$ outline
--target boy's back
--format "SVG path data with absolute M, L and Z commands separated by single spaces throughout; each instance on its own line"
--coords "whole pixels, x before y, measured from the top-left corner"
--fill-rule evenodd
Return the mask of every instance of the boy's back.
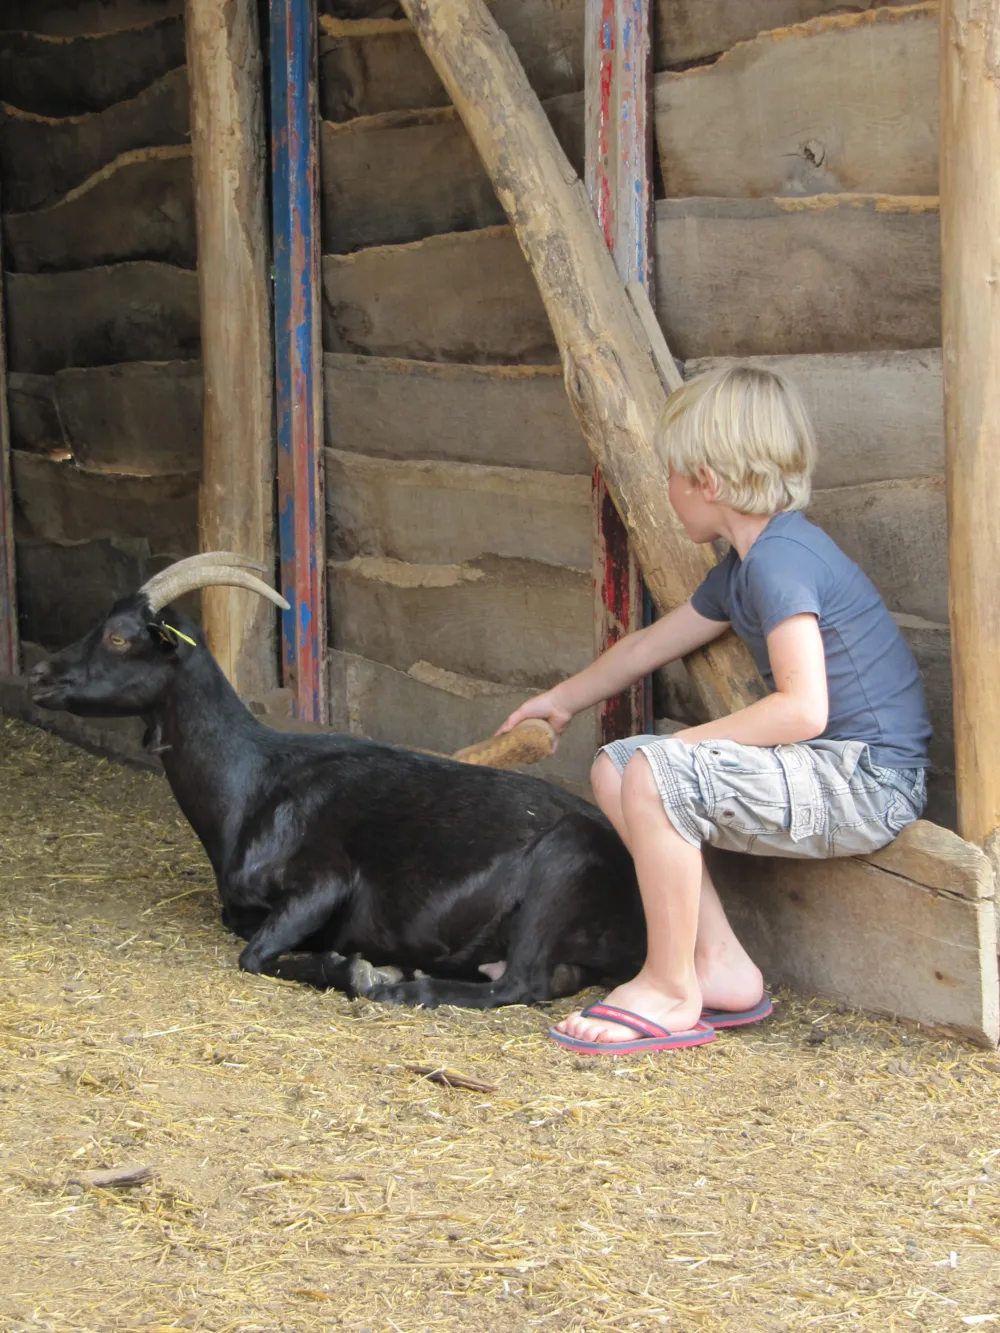
M 829 717 L 823 740 L 861 740 L 869 745 L 872 762 L 879 766 L 910 769 L 928 766 L 927 748 L 931 733 L 920 675 L 915 661 L 899 629 L 871 581 L 825 532 L 808 521 L 799 511 L 775 514 L 741 562 L 735 548 L 711 571 L 691 601 L 696 611 L 710 620 L 729 621 L 739 636 L 746 642 L 769 689 L 775 689 L 765 637 L 782 621 L 801 613 L 817 615 L 825 653 L 829 698 Z

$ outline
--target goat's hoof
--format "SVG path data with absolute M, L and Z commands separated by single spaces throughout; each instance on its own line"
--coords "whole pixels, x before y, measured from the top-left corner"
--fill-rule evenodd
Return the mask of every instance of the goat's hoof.
M 402 970 L 392 966 L 377 968 L 359 955 L 355 955 L 349 962 L 349 980 L 352 990 L 358 995 L 367 998 L 373 988 L 381 986 L 390 986 L 401 981 L 403 976 Z
M 434 997 L 433 984 L 427 979 L 375 985 L 366 993 L 365 998 L 374 1003 L 397 1006 L 419 1006 L 427 1008 L 437 1007 L 437 1002 Z
M 254 975 L 259 975 L 262 971 L 262 960 L 248 947 L 242 951 L 239 957 L 238 964 L 241 970 Z
M 385 1005 L 400 1005 L 408 1002 L 403 989 L 404 982 L 395 984 L 379 984 L 371 986 L 363 997 L 372 1002 Z

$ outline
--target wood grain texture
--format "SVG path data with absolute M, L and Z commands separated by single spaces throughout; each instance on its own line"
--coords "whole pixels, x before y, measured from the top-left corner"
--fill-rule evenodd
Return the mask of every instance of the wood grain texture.
M 167 17 L 179 16 L 183 11 L 183 0 L 6 0 L 0 8 L 0 28 L 72 37 L 89 34 L 111 33 Z
M 792 0 L 656 0 L 654 27 L 654 67 L 659 70 L 669 66 L 704 60 L 769 30 L 806 22 L 822 15 L 840 12 L 859 13 L 879 8 L 881 0 Z M 886 0 L 892 5 L 908 0 Z
M 934 2 L 819 19 L 795 28 L 769 32 L 737 46 L 712 65 L 657 76 L 655 92 L 657 147 L 666 196 L 748 197 L 846 192 L 878 192 L 903 195 L 933 195 L 938 191 L 937 6 Z
M 93 368 L 71 368 L 52 375 L 11 374 L 8 384 L 13 447 L 43 455 L 72 456 L 80 466 L 90 471 L 147 476 L 197 473 L 201 468 L 202 404 L 201 366 L 199 361 L 133 362 Z
M 351 120 L 344 124 L 323 123 L 321 130 L 321 210 L 324 253 L 346 253 L 364 246 L 403 243 L 442 233 L 470 230 L 504 222 L 504 213 L 482 164 L 454 108 L 445 107 L 427 110 L 394 112 Z M 572 163 L 580 170 L 583 156 L 583 103 L 579 93 L 548 101 L 545 110 Z
M 871 1011 L 895 1015 L 992 1047 L 999 1037 L 995 899 L 979 896 L 985 867 L 969 860 L 976 851 L 948 831 L 931 827 L 935 851 L 920 858 L 923 876 L 938 880 L 942 873 L 963 876 L 962 892 L 941 892 L 867 859 L 851 858 L 807 862 L 750 857 L 712 856 L 712 872 L 735 930 L 771 981 Z M 916 824 L 899 839 L 921 837 Z M 911 873 L 920 863 L 913 854 L 905 862 Z
M 185 145 L 134 150 L 119 157 L 52 206 L 27 213 L 5 213 L 2 218 L 7 267 L 22 272 L 38 272 L 85 268 L 134 260 L 162 261 L 194 269 L 196 260 L 191 152 Z
M 558 366 L 479 366 L 328 353 L 324 356 L 326 442 L 329 447 L 387 459 L 424 459 L 483 464 L 589 476 L 592 468 L 587 446 L 567 400 Z
M 212 0 L 186 0 L 185 25 L 191 92 L 190 111 L 195 193 L 202 370 L 204 386 L 203 453 L 199 524 L 202 549 L 236 550 L 273 569 L 275 555 L 273 513 L 275 473 L 273 422 L 274 369 L 271 326 L 269 224 L 267 216 L 263 64 L 258 36 L 256 5 L 246 0 L 220 7 Z M 203 594 L 202 607 L 208 645 L 235 689 L 245 697 L 253 697 L 277 685 L 275 614 L 269 602 L 245 590 L 213 588 Z
M 358 555 L 381 556 L 417 563 L 462 563 L 486 555 L 520 558 L 589 571 L 591 558 L 590 479 L 533 470 L 439 461 L 392 461 L 328 449 L 326 455 L 328 531 L 328 549 L 332 557 L 341 561 Z
M 61 371 L 53 377 L 54 397 L 66 444 L 79 464 L 91 471 L 159 476 L 200 472 L 202 462 L 203 389 L 200 360 L 141 362 Z
M 406 245 L 371 248 L 349 256 L 323 257 L 324 350 L 437 361 L 492 363 L 555 362 L 557 354 L 551 329 L 530 270 L 508 227 L 498 226 L 471 232 L 445 235 Z
M 137 477 L 86 472 L 69 461 L 57 461 L 15 450 L 12 456 L 14 486 L 19 513 L 33 538 L 60 544 L 142 537 L 161 546 L 177 543 L 185 550 L 196 549 L 198 474 L 152 477 Z
M 122 154 L 139 148 L 187 143 L 189 132 L 187 70 L 182 66 L 164 75 L 131 99 L 114 104 L 103 111 L 78 116 L 53 118 L 29 114 L 8 106 L 0 107 L 0 167 L 5 181 L 4 208 L 17 213 L 51 205 Z
M 338 20 L 321 14 L 318 53 L 320 112 L 323 119 L 333 122 L 345 122 L 353 118 L 408 110 L 447 106 L 449 100 L 443 86 L 423 53 L 418 40 L 406 20 Z
M 940 250 L 937 199 L 857 195 L 822 195 L 799 199 L 693 199 L 660 201 L 656 206 L 657 313 L 673 352 L 681 357 L 770 355 L 934 347 L 940 344 Z
M 103 110 L 117 102 L 133 98 L 152 82 L 185 62 L 183 22 L 179 14 L 116 32 L 70 37 L 19 31 L 0 32 L 0 100 L 21 110 L 49 117 L 65 117 Z
M 653 127 L 651 117 L 651 0 L 585 0 L 585 159 L 583 179 L 601 231 L 621 281 L 628 291 L 632 285 L 647 298 L 652 278 L 651 252 Z M 646 609 L 641 573 L 631 542 L 599 464 L 593 471 L 591 503 L 595 657 L 605 653 L 624 636 L 643 628 Z M 605 744 L 632 735 L 647 733 L 652 725 L 652 682 L 643 678 L 598 704 L 598 743 Z
M 54 378 L 50 375 L 37 375 L 12 372 L 6 376 L 6 393 L 9 417 L 11 448 L 47 455 L 58 454 L 65 456 L 68 448 L 56 404 Z
M 488 557 L 460 564 L 414 564 L 373 557 L 357 557 L 349 561 L 329 563 L 328 590 L 332 646 L 406 671 L 419 661 L 427 661 L 452 672 L 513 685 L 546 688 L 592 661 L 591 581 L 588 573 L 523 560 Z
M 996 224 L 1000 203 L 1000 81 L 995 8 L 964 0 L 945 0 L 942 9 L 942 180 L 942 282 L 946 450 L 956 735 L 956 771 L 960 832 L 972 841 L 995 845 L 994 835 L 1000 825 L 1000 756 L 993 741 L 1000 723 L 1000 588 L 994 572 L 1000 555 L 1000 529 L 995 501 L 1000 485 L 1000 382 L 996 373 L 1000 348 L 1000 303 L 995 276 L 1000 269 L 1000 237 Z
M 331 6 L 320 18 L 320 91 L 322 116 L 337 121 L 384 112 L 448 105 L 448 95 L 395 0 L 380 4 L 360 0 Z M 654 63 L 656 70 L 710 58 L 763 32 L 839 11 L 864 12 L 880 6 L 873 0 L 765 0 L 657 0 L 653 25 Z M 542 99 L 582 89 L 584 80 L 584 0 L 539 5 L 521 0 L 488 6 L 511 42 L 532 89 Z
M 332 120 L 346 120 L 356 115 L 448 105 L 449 98 L 401 10 L 396 8 L 397 17 L 375 18 L 371 5 L 361 6 L 355 18 L 320 15 L 320 95 L 322 116 Z M 512 45 L 534 91 L 543 99 L 581 90 L 584 82 L 583 55 L 583 0 L 542 0 L 527 4 L 522 0 L 498 0 L 489 7 Z
M 11 370 L 46 375 L 69 366 L 100 366 L 131 360 L 187 359 L 199 355 L 200 327 L 196 274 L 160 263 L 138 262 L 57 274 L 10 274 L 6 277 L 8 358 Z

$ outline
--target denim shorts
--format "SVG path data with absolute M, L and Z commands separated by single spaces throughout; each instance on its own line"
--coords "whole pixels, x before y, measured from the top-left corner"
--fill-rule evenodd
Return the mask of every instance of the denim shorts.
M 771 748 L 747 746 L 726 740 L 711 740 L 689 745 L 676 737 L 636 736 L 601 747 L 621 773 L 638 751 L 648 760 L 669 820 L 686 840 L 699 848 L 704 841 L 721 849 L 772 856 L 823 858 L 871 853 L 890 843 L 905 826 L 920 818 L 926 799 L 926 770 L 885 768 L 874 765 L 864 742 L 820 740 Z

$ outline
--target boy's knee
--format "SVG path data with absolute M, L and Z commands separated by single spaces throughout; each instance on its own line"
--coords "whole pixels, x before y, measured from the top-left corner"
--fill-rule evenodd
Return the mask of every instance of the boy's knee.
M 603 797 L 616 796 L 621 784 L 621 777 L 617 768 L 608 755 L 602 752 L 598 754 L 592 765 L 590 772 L 591 786 L 595 797 L 600 804 Z
M 627 764 L 622 779 L 621 796 L 623 811 L 636 810 L 652 805 L 661 806 L 661 800 L 655 778 L 649 762 L 641 752 L 637 752 Z

